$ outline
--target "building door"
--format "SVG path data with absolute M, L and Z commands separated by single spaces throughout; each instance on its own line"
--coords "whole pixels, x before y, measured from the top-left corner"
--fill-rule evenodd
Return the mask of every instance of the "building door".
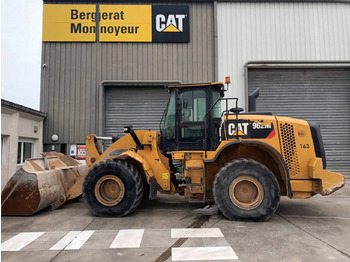
M 248 92 L 250 93 L 260 87 L 260 95 L 257 101 L 257 112 L 272 112 L 276 115 L 299 118 L 315 122 L 320 125 L 326 153 L 327 161 L 327 169 L 345 174 L 350 174 L 350 72 L 350 68 L 275 68 L 271 69 L 255 68 L 248 68 Z
M 164 87 L 140 86 L 131 86 L 123 87 L 119 86 L 115 87 L 106 87 L 105 92 L 105 135 L 107 136 L 124 135 L 123 128 L 125 126 L 133 125 L 134 130 L 150 130 L 159 131 L 159 125 L 163 114 L 168 102 L 170 95 Z

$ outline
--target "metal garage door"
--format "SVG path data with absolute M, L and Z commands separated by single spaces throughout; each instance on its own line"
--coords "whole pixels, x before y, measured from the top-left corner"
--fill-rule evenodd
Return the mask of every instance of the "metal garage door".
M 164 87 L 132 87 L 134 86 L 122 87 L 106 87 L 105 92 L 105 136 L 120 135 L 124 135 L 123 130 L 124 126 L 132 125 L 135 130 L 145 129 L 146 130 L 159 130 L 159 124 L 164 111 L 167 105 L 169 97 L 170 96 Z
M 350 174 L 350 73 L 350 69 L 288 69 L 266 69 L 250 68 L 248 72 L 248 79 L 249 93 L 260 87 L 260 95 L 257 101 L 257 111 L 264 112 L 272 112 L 276 115 L 295 117 L 316 122 L 321 125 L 321 131 L 325 146 L 327 161 L 327 169 L 345 174 Z

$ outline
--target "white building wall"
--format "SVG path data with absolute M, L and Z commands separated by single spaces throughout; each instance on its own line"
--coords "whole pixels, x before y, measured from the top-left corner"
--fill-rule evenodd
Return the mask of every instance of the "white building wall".
M 1 135 L 3 138 L 2 152 L 1 175 L 1 191 L 8 181 L 21 166 L 17 164 L 18 142 L 26 140 L 34 143 L 33 158 L 40 157 L 40 154 L 43 150 L 43 145 L 42 141 L 43 133 L 43 118 L 41 117 L 33 116 L 29 114 L 2 107 L 1 114 Z M 37 129 L 37 133 L 33 131 Z
M 14 111 L 2 108 L 1 115 L 1 134 L 3 142 L 2 149 L 1 178 L 1 190 L 3 189 L 9 179 L 10 173 L 14 174 L 17 169 L 17 165 L 16 163 L 17 159 L 18 135 L 17 130 L 18 130 L 17 126 L 19 117 L 19 113 Z
M 246 95 L 244 89 L 244 64 L 249 61 L 316 61 L 350 61 L 350 4 L 346 3 L 254 3 L 220 2 L 217 4 L 218 22 L 218 81 L 224 81 L 224 76 L 231 76 L 231 84 L 230 89 L 226 97 L 239 97 L 239 104 L 244 107 Z

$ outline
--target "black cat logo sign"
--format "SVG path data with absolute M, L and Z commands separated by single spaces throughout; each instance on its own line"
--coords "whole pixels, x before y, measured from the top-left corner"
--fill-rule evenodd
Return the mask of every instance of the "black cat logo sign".
M 176 15 L 174 14 L 168 15 L 167 19 L 164 14 L 158 14 L 156 17 L 156 30 L 159 32 L 183 32 L 183 21 L 186 16 L 187 15 L 181 14 Z
M 152 32 L 152 42 L 189 42 L 189 6 L 152 6 L 153 27 Z

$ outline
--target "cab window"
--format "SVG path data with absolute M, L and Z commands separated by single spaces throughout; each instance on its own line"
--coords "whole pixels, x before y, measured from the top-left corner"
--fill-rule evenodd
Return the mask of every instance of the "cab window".
M 176 95 L 175 97 L 175 92 L 173 92 L 170 99 L 166 116 L 164 124 L 163 129 L 165 133 L 165 137 L 168 139 L 175 139 L 175 101 Z
M 187 91 L 182 94 L 182 100 L 181 98 L 182 105 L 181 109 L 182 115 L 182 122 L 193 122 L 204 121 L 204 117 L 206 113 L 206 94 L 204 90 L 193 90 L 191 91 Z
M 180 140 L 190 142 L 195 142 L 202 141 L 204 134 L 204 123 L 205 119 L 204 119 L 206 112 L 206 92 L 203 90 L 189 90 L 182 93 L 180 97 L 181 97 L 181 121 Z

